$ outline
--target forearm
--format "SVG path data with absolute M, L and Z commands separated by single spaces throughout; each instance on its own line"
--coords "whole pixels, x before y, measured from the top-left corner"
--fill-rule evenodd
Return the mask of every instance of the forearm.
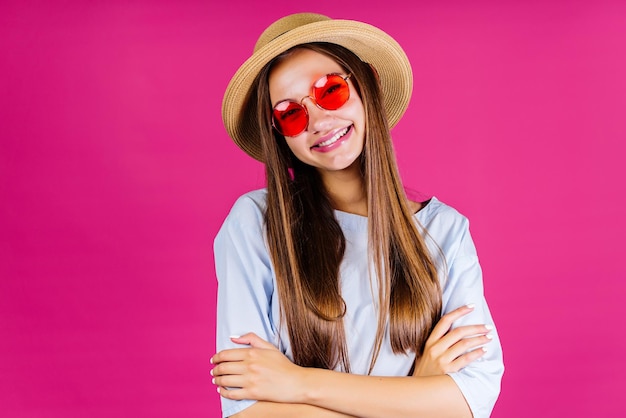
M 471 417 L 472 413 L 456 383 L 447 375 L 424 377 L 385 377 L 354 375 L 319 369 L 307 369 L 304 385 L 304 403 L 362 418 L 401 417 Z
M 296 366 L 273 345 L 253 334 L 231 338 L 236 343 L 251 346 L 246 348 L 223 350 L 212 357 L 211 362 L 216 365 L 211 372 L 222 397 L 232 400 L 244 400 L 271 401 L 277 404 L 258 404 L 255 408 L 249 407 L 250 413 L 255 412 L 259 415 L 243 415 L 248 417 L 283 416 L 323 416 L 319 413 L 328 413 L 328 417 L 354 416 L 364 418 L 411 417 L 472 417 L 472 413 L 457 383 L 448 375 L 397 377 L 383 377 L 352 374 L 320 369 Z M 322 411 L 311 410 L 304 406 L 319 407 Z M 345 415 L 333 415 L 323 410 L 334 411 Z M 281 408 L 303 408 L 301 412 L 297 410 Z
M 291 418 L 295 417 L 302 418 L 354 418 L 354 416 L 345 414 L 311 405 L 301 404 L 293 404 L 258 401 L 253 405 L 234 415 L 230 418 Z

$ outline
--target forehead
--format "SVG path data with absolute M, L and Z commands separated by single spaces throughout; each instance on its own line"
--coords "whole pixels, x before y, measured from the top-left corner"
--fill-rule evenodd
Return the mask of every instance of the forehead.
M 299 49 L 286 57 L 274 66 L 269 76 L 269 83 L 270 97 L 273 104 L 281 100 L 289 99 L 298 100 L 309 94 L 313 82 L 325 75 L 331 73 L 342 73 L 343 69 L 336 61 L 329 57 L 318 52 L 306 49 Z

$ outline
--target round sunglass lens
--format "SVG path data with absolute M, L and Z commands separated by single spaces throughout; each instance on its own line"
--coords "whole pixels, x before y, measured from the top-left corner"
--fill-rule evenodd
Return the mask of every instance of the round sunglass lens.
M 339 75 L 335 74 L 330 74 L 318 80 L 314 86 L 314 93 L 317 104 L 327 110 L 336 110 L 345 104 L 349 98 L 350 91 L 347 81 Z
M 308 122 L 308 117 L 305 108 L 296 102 L 290 101 L 283 101 L 276 105 L 273 110 L 273 122 L 276 129 L 284 136 L 295 136 L 304 131 Z

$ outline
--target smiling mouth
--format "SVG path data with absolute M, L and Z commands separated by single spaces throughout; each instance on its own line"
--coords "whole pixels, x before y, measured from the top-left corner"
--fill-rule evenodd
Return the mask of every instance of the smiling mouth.
M 352 125 L 351 125 L 336 133 L 334 136 L 327 140 L 323 142 L 317 144 L 310 148 L 316 148 L 325 147 L 330 145 L 336 142 L 342 137 L 347 134 L 347 132 L 351 129 Z

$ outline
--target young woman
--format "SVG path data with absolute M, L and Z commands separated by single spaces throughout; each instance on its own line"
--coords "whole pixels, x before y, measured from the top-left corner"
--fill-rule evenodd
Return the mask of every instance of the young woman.
M 362 22 L 330 19 L 316 14 L 295 14 L 276 21 L 259 38 L 254 53 L 234 75 L 224 95 L 223 119 L 230 136 L 245 152 L 266 164 L 267 189 L 250 192 L 238 199 L 215 239 L 215 262 L 219 282 L 218 299 L 217 352 L 211 359 L 213 380 L 221 396 L 223 416 L 248 417 L 488 417 L 499 394 L 503 365 L 500 345 L 483 293 L 481 271 L 465 217 L 435 198 L 420 203 L 408 199 L 399 178 L 389 131 L 406 111 L 412 88 L 411 66 L 399 45 L 384 32 Z

